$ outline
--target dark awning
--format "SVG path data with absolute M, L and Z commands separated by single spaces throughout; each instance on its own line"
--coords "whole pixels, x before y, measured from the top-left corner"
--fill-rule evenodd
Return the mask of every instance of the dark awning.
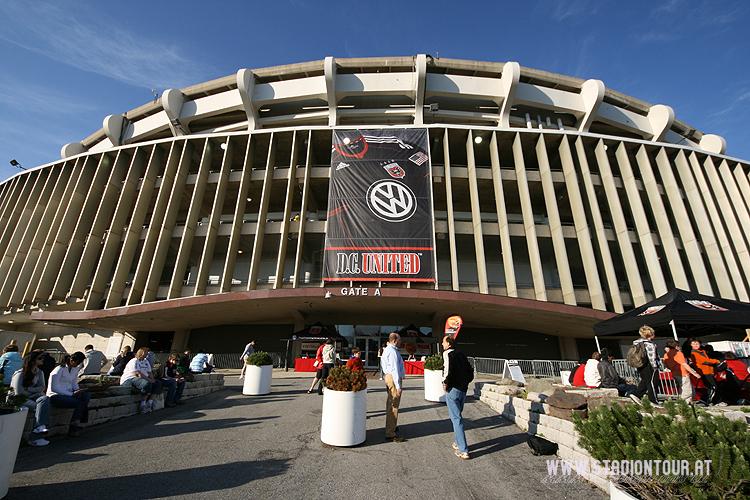
M 697 336 L 710 333 L 720 329 L 731 329 L 750 328 L 750 304 L 696 293 L 679 289 L 673 289 L 666 294 L 648 303 L 622 314 L 594 325 L 595 334 L 601 336 L 613 335 L 636 334 L 641 325 L 648 325 L 658 331 L 670 328 L 670 321 L 674 321 L 675 325 L 679 330 L 688 331 Z

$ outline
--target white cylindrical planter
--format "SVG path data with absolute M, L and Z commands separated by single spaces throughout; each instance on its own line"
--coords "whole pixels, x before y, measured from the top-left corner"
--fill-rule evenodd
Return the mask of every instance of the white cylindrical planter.
M 438 402 L 445 402 L 445 393 L 442 382 L 443 380 L 443 375 L 442 370 L 432 370 L 424 369 L 424 398 L 429 401 Z
M 271 390 L 272 374 L 273 366 L 271 365 L 258 366 L 254 365 L 246 365 L 245 376 L 243 387 L 243 395 L 260 395 L 269 394 Z
M 13 413 L 0 415 L 0 498 L 4 498 L 8 491 L 10 478 L 12 474 L 28 412 L 28 408 L 24 407 L 21 410 Z
M 321 423 L 321 442 L 335 446 L 352 446 L 357 445 L 365 441 L 366 435 L 367 389 L 355 392 L 351 391 L 335 391 L 324 387 L 324 393 Z

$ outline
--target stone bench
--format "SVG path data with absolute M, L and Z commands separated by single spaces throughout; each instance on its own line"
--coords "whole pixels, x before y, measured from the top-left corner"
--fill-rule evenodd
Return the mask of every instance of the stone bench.
M 88 427 L 137 414 L 142 395 L 132 392 L 132 388 L 115 385 L 101 391 L 92 391 L 89 406 L 89 421 L 82 427 Z M 194 374 L 194 381 L 186 383 L 181 400 L 187 400 L 206 395 L 224 389 L 224 374 Z M 49 436 L 67 434 L 73 410 L 50 407 Z M 24 439 L 27 439 L 34 425 L 34 412 L 30 410 L 24 430 Z M 165 392 L 152 397 L 155 403 L 154 411 L 164 409 L 164 402 Z M 101 376 L 83 376 L 81 380 L 81 388 L 86 389 L 86 381 L 90 380 L 98 382 Z M 119 377 L 113 377 L 103 376 L 102 380 L 119 382 Z
M 579 435 L 572 421 L 550 415 L 550 406 L 544 402 L 546 395 L 535 393 L 529 393 L 531 400 L 524 398 L 522 394 L 504 394 L 509 390 L 491 383 L 477 383 L 475 387 L 475 395 L 483 402 L 530 435 L 537 435 L 558 444 L 558 457 L 576 464 L 583 460 L 589 463 L 595 462 L 587 451 L 578 445 Z M 609 491 L 608 481 L 606 477 L 597 475 L 592 472 L 582 471 L 582 477 L 605 491 Z M 573 389 L 566 387 L 566 392 L 580 393 L 588 391 L 586 395 L 595 398 L 602 398 L 601 389 Z M 606 388 L 602 391 L 612 391 Z

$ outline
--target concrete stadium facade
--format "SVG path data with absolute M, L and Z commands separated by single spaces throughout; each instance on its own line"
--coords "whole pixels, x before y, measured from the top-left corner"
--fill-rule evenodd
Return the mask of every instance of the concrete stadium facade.
M 241 69 L 237 74 L 179 90 L 170 88 L 158 99 L 124 114 L 105 117 L 102 129 L 82 141 L 63 146 L 61 160 L 17 174 L 0 185 L 0 306 L 13 329 L 48 337 L 72 331 L 127 332 L 130 337 L 172 331 L 172 347 L 229 338 L 233 347 L 262 330 L 281 339 L 310 323 L 420 325 L 438 329 L 449 314 L 459 312 L 480 343 L 499 328 L 507 334 L 497 347 L 524 332 L 558 340 L 549 356 L 577 357 L 576 338 L 591 338 L 591 324 L 644 303 L 676 287 L 748 302 L 750 286 L 750 165 L 725 154 L 725 140 L 678 122 L 669 106 L 650 105 L 606 88 L 600 80 L 583 80 L 522 67 L 517 62 L 488 63 L 417 56 L 394 58 L 334 59 L 255 70 Z M 344 287 L 321 281 L 333 129 L 423 127 L 429 133 L 438 283 L 352 283 Z

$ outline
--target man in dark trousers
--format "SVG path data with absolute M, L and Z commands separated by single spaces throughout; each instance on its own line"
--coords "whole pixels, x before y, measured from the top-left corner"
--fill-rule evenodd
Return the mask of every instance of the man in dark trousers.
M 452 446 L 457 457 L 466 460 L 470 458 L 463 425 L 462 414 L 469 383 L 474 379 L 474 371 L 465 354 L 456 350 L 454 337 L 445 334 L 442 341 L 444 366 L 443 371 L 443 385 L 446 392 L 446 402 L 454 430 L 455 440 Z

